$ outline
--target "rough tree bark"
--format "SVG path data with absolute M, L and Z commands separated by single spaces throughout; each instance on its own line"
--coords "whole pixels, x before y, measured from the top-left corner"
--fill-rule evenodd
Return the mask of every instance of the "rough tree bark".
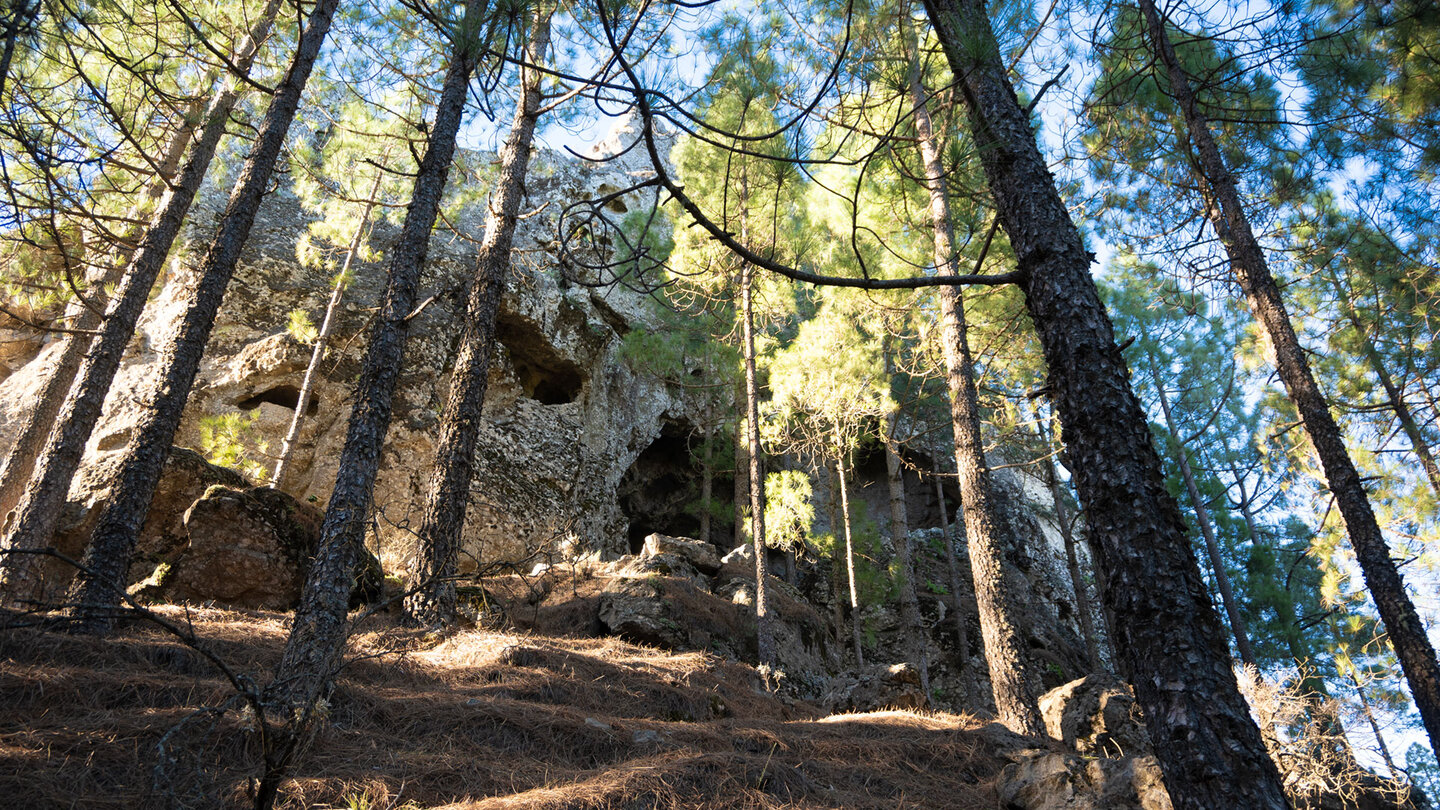
M 994 699 L 1001 721 L 1017 733 L 1045 736 L 1045 726 L 1026 676 L 1024 649 L 1017 617 L 1006 593 L 1002 532 L 1007 530 L 1007 522 L 996 513 L 988 463 L 984 456 L 973 361 L 967 339 L 963 298 L 960 287 L 944 284 L 937 289 L 941 309 L 942 341 L 963 513 L 982 638 Z M 959 276 L 941 149 L 929 114 L 917 59 L 911 58 L 909 88 L 920 150 L 924 164 L 936 268 L 940 275 Z
M 1353 546 L 1365 580 L 1403 670 L 1433 748 L 1440 748 L 1440 662 L 1388 549 L 1360 477 L 1344 444 L 1344 440 L 1313 375 L 1261 246 L 1253 233 L 1235 180 L 1209 128 L 1209 122 L 1199 106 L 1165 28 L 1165 22 L 1153 0 L 1139 0 L 1147 21 L 1152 45 L 1169 78 L 1171 94 L 1185 117 L 1188 137 L 1196 158 L 1192 164 L 1206 199 L 1206 212 L 1230 259 L 1231 268 L 1253 314 L 1271 343 L 1280 377 L 1318 457 Z
M 534 131 L 540 112 L 542 74 L 538 67 L 522 69 L 521 92 L 509 134 L 500 154 L 501 172 L 490 201 L 485 232 L 468 296 L 465 325 L 454 366 L 417 542 L 419 555 L 413 592 L 404 600 L 405 617 L 419 626 L 448 626 L 454 622 L 456 611 L 455 573 L 466 514 L 491 358 L 494 352 L 497 314 L 510 270 L 513 237 L 519 218 Z M 525 57 L 528 65 L 543 65 L 549 44 L 550 9 L 538 8 Z
M 232 192 L 215 237 L 200 264 L 199 278 L 184 316 L 162 355 L 165 359 L 146 401 L 148 406 L 126 450 L 109 500 L 101 511 L 70 595 L 80 632 L 108 633 L 124 587 L 129 561 L 194 381 L 218 310 L 238 261 L 338 4 L 338 0 L 319 0 L 310 17 L 286 76 L 274 94 L 249 157 Z
M 1113 638 L 1122 671 L 1135 687 L 1172 799 L 1179 810 L 1277 810 L 1288 806 L 1279 776 L 1236 684 L 1221 630 L 1188 544 L 1177 504 L 1164 488 L 1159 459 L 1089 268 L 1091 261 L 1039 149 L 1033 128 L 1009 83 L 982 0 L 925 0 L 925 6 L 957 81 L 999 219 L 1017 255 L 1021 286 L 1049 368 L 1049 385 L 1104 580 L 1104 594 L 1117 619 Z
M 1213 574 L 1241 661 L 1246 665 L 1257 666 L 1245 621 L 1231 584 L 1205 501 L 1201 497 L 1188 457 L 1187 451 L 1176 428 L 1170 404 L 1155 358 L 1149 356 L 1151 373 L 1168 433 L 1175 444 L 1175 457 L 1182 474 L 1182 478 L 1191 501 L 1211 565 Z
M 0 590 L 9 601 L 33 598 L 39 557 L 31 552 L 48 547 L 75 473 L 83 458 L 85 447 L 100 416 L 108 392 L 146 302 L 214 156 L 255 55 L 280 4 L 272 0 L 248 40 L 240 46 L 233 61 L 238 75 L 231 78 L 206 111 L 204 124 L 173 187 L 147 227 L 105 316 L 103 332 L 94 339 L 61 410 L 0 547 L 8 552 L 0 573 Z M 334 8 L 317 19 L 324 22 L 319 33 L 322 37 Z M 282 85 L 271 107 L 289 87 Z M 298 89 L 292 94 L 298 104 Z
M 322 526 L 321 536 L 283 654 L 265 697 L 281 719 L 308 711 L 338 669 L 346 637 L 346 614 L 353 586 L 355 561 L 362 546 L 376 477 L 392 414 L 394 390 L 400 373 L 422 268 L 453 158 L 470 83 L 480 52 L 479 29 L 488 4 L 485 0 L 468 0 L 460 26 L 449 32 L 454 53 L 448 67 L 400 236 L 391 249 L 387 285 L 363 359 L 335 484 Z

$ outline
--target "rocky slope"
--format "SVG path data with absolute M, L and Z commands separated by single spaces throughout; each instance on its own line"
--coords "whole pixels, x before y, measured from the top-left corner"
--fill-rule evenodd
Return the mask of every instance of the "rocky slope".
M 381 618 L 362 625 L 318 728 L 281 790 L 280 807 L 608 809 L 678 808 L 848 808 L 943 807 L 967 810 L 1168 810 L 1170 804 L 1146 759 L 1083 759 L 1054 741 L 1021 737 L 973 716 L 899 710 L 830 714 L 817 705 L 767 693 L 752 668 L 708 653 L 665 651 L 612 638 L 590 639 L 476 629 L 439 639 L 396 628 Z M 110 641 L 23 629 L 0 632 L 0 793 L 17 806 L 36 808 L 249 807 L 260 766 L 254 720 L 233 698 L 234 689 L 212 662 L 154 624 L 140 623 Z M 163 607 L 158 617 L 184 627 L 233 672 L 263 684 L 284 642 L 283 614 Z

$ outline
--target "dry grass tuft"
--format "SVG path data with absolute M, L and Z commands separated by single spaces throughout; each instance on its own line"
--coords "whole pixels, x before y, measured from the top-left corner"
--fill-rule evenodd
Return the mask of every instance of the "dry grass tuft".
M 306 749 L 282 796 L 284 807 L 427 808 L 767 808 L 939 806 L 982 809 L 995 806 L 994 777 L 1007 762 L 984 749 L 978 721 L 963 717 L 902 711 L 822 717 L 813 706 L 764 694 L 753 668 L 703 653 L 668 653 L 615 640 L 476 630 L 438 638 L 381 623 L 352 639 L 352 658 L 328 701 L 328 720 Z M 26 629 L 0 630 L 0 795 L 17 808 L 241 807 L 250 804 L 251 778 L 258 774 L 257 745 L 229 684 L 203 657 L 154 627 L 135 625 L 108 642 Z M 263 683 L 283 646 L 286 616 L 268 613 L 164 608 L 167 619 L 184 622 L 233 669 Z

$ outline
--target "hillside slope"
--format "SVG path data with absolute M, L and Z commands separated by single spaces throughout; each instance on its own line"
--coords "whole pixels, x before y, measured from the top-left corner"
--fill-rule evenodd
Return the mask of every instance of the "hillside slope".
M 444 639 L 428 638 L 377 619 L 352 642 L 352 658 L 329 701 L 329 716 L 285 788 L 285 807 L 648 808 L 717 807 L 999 807 L 999 775 L 1009 761 L 1000 751 L 1024 747 L 1024 740 L 971 717 L 902 711 L 824 716 L 813 706 L 764 694 L 752 668 L 703 653 L 669 653 L 612 639 L 563 638 L 475 629 Z M 244 712 L 226 702 L 234 689 L 206 658 L 152 625 L 135 625 L 110 642 L 19 628 L 0 634 L 0 794 L 19 807 L 245 806 L 259 764 Z M 283 614 L 163 607 L 160 615 L 186 626 L 234 670 L 263 683 L 284 642 Z

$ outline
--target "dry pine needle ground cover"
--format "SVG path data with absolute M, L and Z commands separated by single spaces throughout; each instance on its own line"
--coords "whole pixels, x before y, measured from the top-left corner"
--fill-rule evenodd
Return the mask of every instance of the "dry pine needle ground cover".
M 824 717 L 809 704 L 782 701 L 760 691 L 754 669 L 704 653 L 670 653 L 609 638 L 580 638 L 474 629 L 441 639 L 397 628 L 382 618 L 354 637 L 349 662 L 328 702 L 328 715 L 284 790 L 284 807 L 449 808 L 934 807 L 996 808 L 995 777 L 1006 761 L 988 752 L 983 725 L 968 717 L 892 712 Z M 246 807 L 259 760 L 245 713 L 227 702 L 234 690 L 204 657 L 151 624 L 135 624 L 108 641 L 26 629 L 0 629 L 0 803 L 19 808 Z M 284 645 L 286 615 L 167 607 L 158 611 L 172 621 L 188 625 L 230 666 L 263 684 Z

